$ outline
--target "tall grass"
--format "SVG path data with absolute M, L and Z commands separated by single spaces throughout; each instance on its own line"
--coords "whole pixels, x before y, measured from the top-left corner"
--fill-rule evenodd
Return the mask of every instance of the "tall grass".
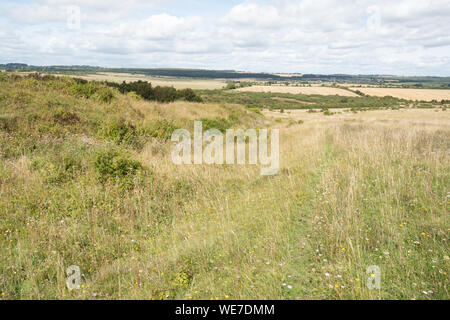
M 317 113 L 318 122 L 306 121 L 300 125 L 275 122 L 281 129 L 280 146 L 282 166 L 279 176 L 262 177 L 256 166 L 175 166 L 170 159 L 170 144 L 157 135 L 139 138 L 165 119 L 179 127 L 189 127 L 194 119 L 228 119 L 227 125 L 256 127 L 275 124 L 240 105 L 176 103 L 160 104 L 141 101 L 108 88 L 113 96 L 109 102 L 95 96 L 81 97 L 68 90 L 74 80 L 64 79 L 46 81 L 8 78 L 0 83 L 0 154 L 0 293 L 3 299 L 124 299 L 306 299 L 310 298 L 337 299 L 359 298 L 372 299 L 448 299 L 448 243 L 449 129 L 441 113 L 424 110 L 437 119 L 432 125 L 416 125 L 413 118 L 389 125 L 377 120 L 343 121 Z M 71 265 L 78 265 L 83 273 L 81 290 L 67 290 L 65 269 Z M 372 265 L 380 266 L 381 286 L 379 290 L 368 290 L 366 268 Z

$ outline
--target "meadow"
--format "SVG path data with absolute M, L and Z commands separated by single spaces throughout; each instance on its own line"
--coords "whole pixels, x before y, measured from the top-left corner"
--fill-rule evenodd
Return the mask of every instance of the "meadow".
M 96 82 L 84 84 L 69 78 L 24 77 L 0 73 L 0 257 L 0 299 L 392 299 L 449 299 L 449 180 L 450 115 L 444 104 L 431 104 L 425 108 L 403 99 L 370 97 L 348 97 L 204 90 L 195 91 L 204 98 L 202 103 L 182 101 L 163 103 L 145 100 L 133 93 L 121 94 L 118 90 Z M 191 129 L 194 120 L 201 120 L 213 128 L 280 128 L 281 173 L 273 176 L 261 176 L 257 165 L 207 165 L 177 166 L 172 163 L 170 135 L 175 128 Z M 82 272 L 82 286 L 78 291 L 66 288 L 66 267 L 78 265 Z M 368 266 L 380 267 L 381 284 L 379 289 L 370 289 L 366 284 Z

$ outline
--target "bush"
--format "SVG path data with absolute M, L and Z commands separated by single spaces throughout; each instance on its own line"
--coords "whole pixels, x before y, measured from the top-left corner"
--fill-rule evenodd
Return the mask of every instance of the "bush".
M 61 107 L 59 107 L 55 112 L 53 116 L 53 120 L 57 123 L 64 124 L 73 124 L 79 122 L 80 120 L 77 114 L 73 112 L 70 112 Z
M 99 135 L 117 144 L 134 144 L 137 142 L 137 138 L 138 134 L 135 126 L 132 124 L 121 119 L 122 120 L 106 123 L 101 127 L 99 131 Z
M 82 170 L 82 165 L 80 160 L 75 156 L 71 154 L 55 154 L 54 156 L 46 157 L 37 157 L 32 160 L 31 165 L 32 170 L 39 170 L 44 178 L 45 182 L 49 184 L 58 185 L 69 181 L 74 178 L 76 174 Z
M 226 88 L 227 90 L 231 90 L 236 89 L 236 84 L 233 82 L 227 82 Z
M 222 132 L 223 133 L 225 133 L 226 129 L 230 128 L 232 125 L 232 123 L 226 119 L 218 117 L 214 119 L 210 119 L 204 118 L 200 119 L 202 122 L 203 130 L 205 131 L 211 129 L 216 129 Z
M 131 92 L 135 92 L 139 96 L 147 100 L 153 101 L 164 102 L 172 102 L 180 99 L 193 102 L 202 102 L 202 98 L 195 93 L 192 89 L 188 89 L 178 90 L 172 87 L 164 86 L 158 86 L 153 88 L 151 83 L 144 81 L 139 80 L 139 81 L 127 83 L 125 82 L 119 84 L 111 82 L 105 82 L 106 85 L 117 88 L 123 94 Z
M 177 91 L 175 88 L 171 87 L 164 87 L 158 86 L 154 88 L 154 100 L 167 103 L 168 102 L 172 102 L 176 100 L 177 98 Z
M 184 99 L 185 101 L 194 102 L 203 102 L 203 99 L 195 93 L 192 89 L 188 88 L 187 89 L 179 90 L 177 95 L 179 99 Z
M 73 95 L 86 98 L 90 98 L 92 96 L 97 92 L 97 88 L 93 83 L 89 83 L 89 82 L 85 84 L 77 82 L 76 83 L 69 87 L 69 90 Z
M 96 171 L 97 178 L 100 182 L 104 182 L 111 179 L 120 179 L 133 176 L 137 173 L 137 171 L 142 169 L 142 165 L 137 161 L 132 160 L 125 156 L 120 154 L 116 151 L 112 150 L 109 150 L 98 153 L 94 163 L 94 167 Z
M 166 140 L 170 139 L 170 138 L 172 134 L 178 127 L 171 121 L 163 119 L 164 120 L 157 120 L 153 122 L 145 129 L 146 133 L 152 137 L 159 139 Z
M 96 95 L 97 98 L 100 102 L 109 103 L 113 100 L 114 96 L 113 92 L 108 88 L 104 88 L 104 87 L 97 90 Z

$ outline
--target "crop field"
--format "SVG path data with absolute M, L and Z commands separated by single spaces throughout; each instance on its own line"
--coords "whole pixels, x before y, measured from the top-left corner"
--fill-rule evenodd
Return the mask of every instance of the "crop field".
M 431 101 L 435 100 L 437 101 L 446 100 L 450 100 L 450 90 L 446 89 L 419 89 L 397 88 L 363 88 L 351 87 L 350 89 L 354 90 L 358 90 L 368 95 L 373 96 L 377 96 L 381 97 L 386 96 L 390 96 L 402 99 L 424 101 Z
M 298 94 L 313 95 L 338 95 L 348 97 L 357 97 L 358 95 L 350 91 L 344 89 L 328 87 L 320 86 L 303 87 L 287 86 L 268 86 L 254 85 L 256 86 L 247 87 L 236 89 L 237 91 L 246 92 L 255 92 L 278 93 Z
M 145 81 L 151 82 L 155 86 L 172 86 L 177 89 L 183 89 L 187 88 L 198 89 L 221 89 L 226 85 L 226 81 L 211 79 L 187 79 L 172 77 L 154 77 L 141 74 L 122 73 L 106 72 L 97 72 L 99 73 L 64 74 L 64 76 L 68 76 L 93 81 L 106 81 L 120 83 L 124 82 Z M 18 74 L 31 74 L 34 72 L 22 72 Z M 50 75 L 57 76 L 61 76 L 61 74 L 55 74 L 49 73 Z
M 449 248 L 450 150 L 450 114 L 444 105 L 434 105 L 426 109 L 408 108 L 390 109 L 403 101 L 372 97 L 348 97 L 347 103 L 379 103 L 379 108 L 337 108 L 328 110 L 252 109 L 239 100 L 239 93 L 261 102 L 275 100 L 273 94 L 198 90 L 204 102 L 177 101 L 168 103 L 144 100 L 134 93 L 121 94 L 117 89 L 96 82 L 82 83 L 68 77 L 21 77 L 0 73 L 0 293 L 3 299 L 315 299 L 449 299 Z M 280 169 L 278 175 L 262 176 L 256 165 L 175 165 L 171 158 L 171 134 L 177 127 L 192 131 L 194 119 L 212 128 L 267 128 L 280 130 Z M 69 290 L 66 285 L 66 268 L 72 265 L 81 268 L 81 290 Z M 366 271 L 375 265 L 380 271 L 380 286 L 374 290 L 366 284 L 373 274 Z M 316 102 L 315 106 L 334 101 L 314 96 L 299 96 L 307 102 Z

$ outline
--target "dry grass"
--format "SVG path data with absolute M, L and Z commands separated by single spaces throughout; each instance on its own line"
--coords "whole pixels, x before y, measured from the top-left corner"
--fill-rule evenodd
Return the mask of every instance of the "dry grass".
M 410 100 L 429 101 L 435 100 L 439 101 L 444 100 L 450 100 L 450 90 L 428 89 L 423 89 L 383 88 L 363 88 L 353 87 L 352 90 L 358 90 L 368 95 L 381 97 L 386 96 L 390 96 L 398 98 Z
M 337 88 L 317 86 L 305 87 L 281 86 L 260 86 L 259 85 L 255 86 L 247 87 L 236 89 L 237 91 L 248 92 L 267 92 L 280 93 L 301 94 L 314 95 L 312 94 L 321 95 L 336 95 L 352 97 L 357 97 L 358 95 L 350 91 L 342 89 Z
M 187 88 L 198 89 L 218 89 L 222 88 L 226 85 L 225 81 L 219 80 L 188 79 L 167 77 L 154 77 L 143 75 L 136 74 L 116 73 L 95 73 L 97 74 L 92 74 L 80 76 L 74 76 L 88 80 L 104 81 L 108 81 L 120 83 L 124 81 L 129 82 L 137 81 L 139 80 L 151 82 L 155 86 L 172 86 L 177 89 L 183 89 Z
M 131 122 L 165 118 L 187 125 L 189 119 L 222 116 L 239 113 L 245 127 L 269 126 L 273 122 L 245 110 L 242 106 L 176 103 L 168 104 L 147 103 L 121 95 L 109 104 L 89 99 L 74 99 L 58 88 L 28 80 L 9 84 L 8 91 L 3 90 L 9 113 L 2 116 L 1 147 L 9 151 L 0 160 L 0 288 L 3 299 L 273 299 L 448 299 L 448 259 L 449 137 L 450 132 L 448 111 L 421 110 L 379 111 L 326 115 L 299 111 L 284 113 L 266 113 L 267 118 L 279 117 L 274 126 L 280 128 L 281 171 L 278 176 L 260 177 L 258 165 L 210 166 L 205 165 L 175 166 L 170 159 L 171 144 L 154 138 L 148 140 L 142 148 L 121 147 L 146 170 L 133 178 L 131 188 L 123 189 L 118 180 L 103 184 L 96 180 L 92 160 L 98 149 L 114 147 L 97 136 L 87 137 L 67 131 L 55 138 L 41 118 L 28 117 L 30 128 L 40 125 L 46 132 L 29 143 L 22 127 L 14 127 L 14 113 L 20 114 L 26 106 L 28 112 L 51 112 L 55 100 L 76 112 L 89 124 L 106 116 L 101 112 L 116 113 Z M 70 157 L 81 163 L 78 173 L 61 180 L 48 179 L 54 172 L 58 155 Z M 83 289 L 67 290 L 65 270 L 70 264 L 81 267 Z M 366 268 L 377 264 L 381 270 L 381 290 L 370 290 L 366 285 Z M 295 120 L 304 120 L 302 124 L 290 123 Z

